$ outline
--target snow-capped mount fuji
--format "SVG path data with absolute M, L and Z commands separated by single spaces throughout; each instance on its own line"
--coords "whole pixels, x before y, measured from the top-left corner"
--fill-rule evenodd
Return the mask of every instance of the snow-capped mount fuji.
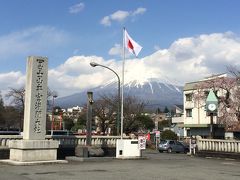
M 124 96 L 133 96 L 144 102 L 145 102 L 147 108 L 153 109 L 160 108 L 167 106 L 172 106 L 175 104 L 183 104 L 183 87 L 178 85 L 174 85 L 169 82 L 163 82 L 163 80 L 150 78 L 151 79 L 146 79 L 142 81 L 135 80 L 124 83 Z M 87 102 L 87 91 L 92 91 L 94 95 L 94 99 L 96 100 L 102 95 L 114 95 L 118 93 L 117 89 L 118 87 L 117 82 L 111 81 L 104 85 L 78 93 L 68 96 L 56 99 L 56 105 L 58 105 L 65 108 L 75 106 L 81 106 Z
M 154 108 L 168 106 L 172 106 L 175 104 L 183 104 L 183 87 L 181 86 L 171 84 L 168 82 L 163 82 L 163 80 L 155 79 L 152 78 L 144 82 L 139 83 L 138 81 L 132 81 L 125 84 L 124 93 L 127 95 L 134 96 L 144 101 L 149 108 Z

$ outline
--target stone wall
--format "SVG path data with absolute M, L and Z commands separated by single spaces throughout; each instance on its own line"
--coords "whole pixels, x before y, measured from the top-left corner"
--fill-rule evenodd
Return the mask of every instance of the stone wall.
M 0 145 L 0 159 L 9 159 L 10 151 L 10 149 L 6 147 L 1 147 Z

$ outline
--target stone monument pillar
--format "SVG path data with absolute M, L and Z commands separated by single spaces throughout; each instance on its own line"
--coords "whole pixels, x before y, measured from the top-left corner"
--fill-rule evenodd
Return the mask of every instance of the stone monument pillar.
M 55 161 L 57 158 L 57 149 L 59 145 L 58 141 L 50 140 L 45 140 L 46 130 L 46 121 L 47 99 L 47 93 L 48 87 L 47 83 L 48 77 L 48 58 L 44 57 L 29 56 L 27 62 L 26 80 L 25 95 L 24 123 L 23 140 L 13 140 L 9 142 L 10 154 L 10 160 L 23 162 L 44 161 Z

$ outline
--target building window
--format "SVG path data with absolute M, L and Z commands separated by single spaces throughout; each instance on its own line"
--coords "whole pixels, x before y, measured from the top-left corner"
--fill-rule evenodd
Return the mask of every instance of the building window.
M 192 101 L 192 94 L 185 94 L 186 100 L 187 101 Z
M 186 117 L 192 117 L 192 109 L 186 109 Z

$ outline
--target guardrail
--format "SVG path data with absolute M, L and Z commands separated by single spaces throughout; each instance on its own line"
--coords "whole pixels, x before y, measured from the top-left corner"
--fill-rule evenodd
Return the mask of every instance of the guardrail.
M 198 151 L 210 151 L 223 152 L 236 153 L 240 153 L 240 141 L 234 140 L 226 140 L 208 139 L 201 139 L 201 138 L 197 140 L 197 145 Z
M 64 146 L 70 146 L 72 147 L 78 145 L 86 145 L 86 136 L 54 136 L 46 135 L 46 139 L 49 140 L 54 139 L 52 140 L 57 140 L 59 141 L 59 145 Z M 92 136 L 92 142 L 91 142 L 93 146 L 110 146 L 115 147 L 117 139 L 120 139 L 120 136 Z M 0 147 L 8 147 L 10 139 L 11 140 L 23 139 L 22 138 L 22 136 L 18 135 L 0 135 Z M 130 138 L 127 136 L 123 137 L 126 138 Z

